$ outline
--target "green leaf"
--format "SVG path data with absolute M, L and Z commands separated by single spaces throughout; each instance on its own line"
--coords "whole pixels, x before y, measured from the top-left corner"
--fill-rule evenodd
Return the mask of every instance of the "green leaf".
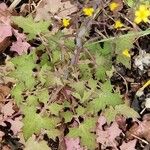
M 106 106 L 113 106 L 113 107 L 119 104 L 123 103 L 122 99 L 119 93 L 109 93 L 103 92 L 99 95 L 100 99 L 102 99 L 104 101 Z
M 88 82 L 88 86 L 92 89 L 90 90 L 95 90 L 97 87 L 97 81 L 92 79 L 89 79 Z
M 105 67 L 101 66 L 97 68 L 96 71 L 95 76 L 97 80 L 105 81 L 106 77 L 106 71 L 107 71 Z
M 14 58 L 12 59 L 11 60 L 14 65 L 16 69 L 9 74 L 9 76 L 16 78 L 19 81 L 17 82 L 21 82 L 25 83 L 26 88 L 29 89 L 33 88 L 36 83 L 35 79 L 33 75 L 33 71 L 32 71 L 36 66 L 35 61 L 34 63 L 34 59 L 35 59 L 33 54 L 28 55 L 26 54 L 27 55 L 22 55 Z
M 104 109 L 107 106 L 113 106 L 113 107 L 115 106 L 123 103 L 122 99 L 120 94 L 116 92 L 112 92 L 113 88 L 112 90 L 112 86 L 110 82 L 111 81 L 106 81 L 105 83 L 101 85 L 101 90 L 98 91 L 98 94 L 99 96 L 88 103 L 87 108 L 87 112 L 94 114 L 92 113 L 95 113 L 99 112 L 99 111 Z
M 125 0 L 125 1 L 129 7 L 133 7 L 136 1 L 137 0 Z
M 87 80 L 91 78 L 92 78 L 91 69 L 88 65 L 89 64 L 80 64 L 79 66 L 81 78 L 85 80 Z
M 46 130 L 46 135 L 47 133 L 48 137 L 53 139 L 54 141 L 56 137 L 61 135 L 61 131 L 57 129 L 52 129 L 50 130 Z
M 63 106 L 59 104 L 55 103 L 51 103 L 48 108 L 49 108 L 51 114 L 53 114 L 57 116 L 59 116 L 59 112 L 63 109 Z
M 49 66 L 49 69 L 51 67 L 48 65 L 50 65 L 49 57 L 47 53 L 44 53 L 43 55 L 42 53 L 40 65 L 42 66 L 46 65 Z
M 85 108 L 79 105 L 76 109 L 77 116 L 82 116 L 85 112 Z
M 67 40 L 66 39 L 64 43 L 66 47 L 72 50 L 74 50 L 75 46 L 74 40 L 68 39 Z
M 116 38 L 114 41 L 115 45 L 115 50 L 116 54 L 122 54 L 122 53 L 125 49 L 129 49 L 129 51 L 132 47 L 133 49 L 133 45 L 135 41 L 135 40 L 137 37 L 137 35 L 136 34 L 132 34 L 128 33 L 128 34 L 125 35 L 127 36 L 117 37 Z
M 106 119 L 108 124 L 109 124 L 113 121 L 114 121 L 116 116 L 118 112 L 111 106 L 109 108 L 105 109 L 104 114 L 104 115 Z
M 38 92 L 36 95 L 39 101 L 45 104 L 48 102 L 49 98 L 49 96 L 48 89 L 44 89 L 44 88 L 41 90 L 36 92 Z
M 75 98 L 79 99 L 81 103 L 83 103 L 89 100 L 90 97 L 92 93 L 93 92 L 89 90 L 87 91 L 85 90 L 83 94 L 83 95 L 82 97 L 79 93 L 73 92 L 72 94 Z
M 25 144 L 25 146 L 24 150 L 51 150 L 51 149 L 47 144 L 47 142 L 43 140 L 44 141 L 36 141 L 35 136 L 33 136 L 29 138 Z
M 127 57 L 123 55 L 118 55 L 116 61 L 117 59 L 117 63 L 121 63 L 126 67 L 130 69 L 131 69 L 131 58 L 129 57 Z
M 66 123 L 71 121 L 73 117 L 73 113 L 69 111 L 65 111 L 67 112 L 62 112 L 61 115 L 65 120 L 65 124 Z
M 103 110 L 106 106 L 105 101 L 104 100 L 99 98 L 96 98 L 94 99 L 88 103 L 87 108 L 87 113 L 96 114 L 101 110 Z
M 44 85 L 46 82 L 48 77 L 48 73 L 52 79 L 53 77 L 51 71 L 50 72 L 51 68 L 46 64 L 44 64 L 41 69 L 38 75 L 38 77 L 42 85 Z M 53 84 L 53 80 L 51 80 L 50 84 Z
M 82 98 L 79 93 L 73 92 L 72 95 L 73 96 L 78 99 L 81 100 Z
M 65 102 L 64 100 L 63 107 L 66 108 L 70 108 L 71 107 L 70 103 L 66 100 Z
M 97 43 L 85 46 L 87 45 L 84 46 L 93 54 L 106 55 L 107 55 L 111 53 L 112 53 L 112 43 L 110 42 L 104 42 L 104 43 L 103 47 L 99 45 L 101 44 Z
M 128 38 L 129 39 L 131 37 L 136 37 L 137 38 L 148 35 L 150 34 L 150 28 L 148 28 L 148 29 L 144 31 L 134 32 L 130 32 L 124 35 L 121 35 L 117 37 L 113 37 L 105 38 L 101 40 L 94 42 L 93 41 L 88 43 L 89 42 L 85 43 L 85 45 L 83 46 L 89 47 L 89 46 L 104 42 L 112 42 L 113 44 L 114 40 L 116 43 L 116 38 L 119 42 L 119 39 L 126 38 L 124 39 Z
M 81 143 L 83 146 L 87 146 L 88 149 L 95 149 L 96 145 L 96 136 L 95 134 L 91 132 L 94 128 L 95 130 L 96 125 L 96 121 L 98 121 L 94 118 L 86 118 L 86 120 L 82 123 L 78 126 L 80 127 L 70 128 L 69 127 L 69 132 L 68 136 L 74 138 L 80 137 L 81 139 Z
M 95 55 L 96 63 L 98 66 L 104 66 L 105 64 L 105 68 L 106 67 L 105 63 L 106 65 L 108 61 L 109 60 L 107 56 L 107 60 L 104 56 L 100 55 Z
M 82 103 L 83 103 L 89 100 L 90 97 L 92 93 L 92 91 L 90 90 L 86 91 L 85 89 L 83 96 L 80 101 Z
M 24 99 L 22 95 L 22 94 L 25 89 L 25 87 L 23 83 L 21 83 L 17 84 L 11 91 L 11 94 L 14 98 L 15 101 L 18 106 L 21 104 Z
M 79 95 L 83 96 L 84 91 L 85 89 L 85 85 L 84 81 L 77 81 L 79 82 L 74 82 L 70 85 L 74 90 L 75 88 L 75 92 L 79 93 Z
M 136 118 L 140 117 L 138 113 L 136 111 L 125 104 L 119 104 L 121 105 L 116 105 L 114 109 L 111 105 L 109 108 L 105 109 L 104 116 L 106 117 L 107 121 L 108 125 L 109 124 L 113 121 L 114 121 L 117 114 L 123 115 L 124 116 L 128 118 Z
M 101 91 L 108 93 L 111 93 L 113 89 L 113 87 L 110 82 L 110 80 L 108 80 L 102 84 L 101 85 Z
M 41 115 L 36 113 L 36 108 L 34 106 L 28 107 L 30 106 L 26 107 L 25 107 L 23 111 L 25 115 L 25 116 L 23 120 L 24 125 L 23 128 L 23 132 L 25 139 L 26 139 L 30 138 L 32 134 L 36 133 L 40 133 L 40 132 L 42 128 L 45 129 L 55 129 L 55 128 L 57 125 L 59 121 L 59 119 L 57 118 L 51 117 L 47 117 L 41 116 Z
M 112 43 L 110 42 L 104 42 L 104 45 L 102 51 L 101 49 L 101 54 L 106 56 L 107 55 L 112 53 Z
M 51 67 L 46 64 L 43 66 L 42 67 L 38 75 L 38 79 L 40 80 L 41 84 L 46 86 L 46 87 L 58 85 L 62 85 L 62 83 L 60 79 L 61 78 L 59 78 L 54 74 L 55 73 L 51 71 Z
M 53 50 L 52 53 L 52 57 L 51 55 L 52 59 L 52 62 L 53 64 L 61 60 L 61 51 L 57 50 Z
M 99 97 L 101 100 L 102 98 L 104 102 L 105 100 L 105 104 L 108 106 L 111 105 L 109 106 L 114 106 L 122 103 L 123 101 L 122 102 L 122 98 L 120 94 L 121 93 L 119 93 L 115 91 L 113 91 L 113 87 L 108 79 L 106 82 L 101 85 L 101 92 L 99 93 Z
M 85 46 L 92 54 L 96 54 L 96 53 L 100 54 L 100 52 L 104 49 L 101 48 L 99 43 L 95 43 L 97 44 L 85 45 Z
M 115 109 L 118 113 L 123 115 L 128 118 L 136 118 L 140 117 L 138 113 L 139 112 L 137 112 L 133 109 L 125 104 L 121 104 L 123 105 L 119 105 L 115 107 Z
M 62 39 L 64 42 L 63 36 L 64 34 L 60 31 L 55 34 L 51 36 L 47 35 L 49 36 L 46 37 L 48 42 L 49 47 L 52 52 L 55 51 L 60 51 L 60 45 L 62 44 L 61 41 Z
M 38 104 L 38 98 L 34 95 L 29 95 L 26 101 L 27 101 L 27 105 L 30 106 L 37 106 Z
M 13 22 L 23 29 L 26 34 L 27 32 L 27 36 L 29 40 L 31 40 L 37 37 L 35 36 L 38 35 L 42 33 L 47 33 L 49 32 L 48 28 L 50 24 L 48 23 L 50 22 L 42 21 L 42 20 L 38 22 L 35 22 L 33 18 L 30 16 L 26 17 L 18 16 L 13 16 L 12 19 Z

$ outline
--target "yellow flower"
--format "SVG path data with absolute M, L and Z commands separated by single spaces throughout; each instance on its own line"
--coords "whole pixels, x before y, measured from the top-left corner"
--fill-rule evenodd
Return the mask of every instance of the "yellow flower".
M 63 17 L 62 23 L 64 27 L 68 27 L 70 24 L 70 19 L 64 18 Z
M 150 80 L 149 80 L 143 85 L 142 89 L 144 89 L 150 85 Z
M 83 11 L 84 15 L 88 16 L 92 16 L 94 12 L 94 9 L 91 7 L 87 8 L 83 8 Z
M 115 2 L 111 2 L 109 6 L 110 10 L 113 11 L 116 9 L 118 9 L 116 8 L 120 5 L 119 4 Z
M 124 26 L 122 22 L 120 20 L 116 20 L 114 26 L 115 30 L 116 29 L 120 28 Z
M 130 52 L 129 54 L 129 49 L 126 49 L 121 53 L 127 57 L 131 57 Z
M 145 23 L 149 21 L 148 17 L 150 16 L 150 11 L 146 5 L 140 5 L 138 10 L 136 11 L 135 12 L 135 18 L 134 22 L 137 24 L 138 24 L 143 21 L 144 23 L 145 21 Z

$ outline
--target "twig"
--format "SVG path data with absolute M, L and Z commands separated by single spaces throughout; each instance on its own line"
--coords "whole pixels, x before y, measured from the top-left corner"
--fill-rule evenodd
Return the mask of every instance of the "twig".
M 133 134 L 131 134 L 133 137 L 141 141 L 146 144 L 149 144 L 147 141 Z
M 79 60 L 80 54 L 82 50 L 83 46 L 83 39 L 85 35 L 88 31 L 91 25 L 91 19 L 87 21 L 86 22 L 88 23 L 84 23 L 84 25 L 79 29 L 76 39 L 76 48 L 74 52 L 74 55 L 71 60 L 71 65 L 73 65 L 77 64 L 78 60 Z
M 140 115 L 142 115 L 146 109 L 146 106 L 140 113 Z
M 129 90 L 128 89 L 128 85 L 126 80 L 119 72 L 115 70 L 115 71 L 123 80 L 125 84 L 126 88 L 126 94 L 127 94 Z
M 20 0 L 14 0 L 11 5 L 10 5 L 8 9 L 11 11 L 22 1 Z
M 100 11 L 101 9 L 97 6 L 99 6 L 99 2 L 97 1 L 95 1 L 95 5 L 93 7 L 95 11 L 96 9 L 96 12 L 93 16 L 93 17 L 86 19 L 82 24 L 77 33 L 76 40 L 75 38 L 76 42 L 76 48 L 73 56 L 71 60 L 71 65 L 76 65 L 78 62 L 80 55 L 81 52 L 83 48 L 84 43 L 83 45 L 83 39 L 84 39 L 87 32 L 89 32 L 91 26 L 93 21 L 97 16 L 97 15 Z
M 59 92 L 60 92 L 63 87 L 64 86 L 59 86 L 51 97 L 48 102 L 42 109 L 40 113 L 42 116 L 44 114 L 50 103 L 51 103 L 56 100 L 57 97 Z
M 90 52 L 86 49 L 85 48 L 85 52 L 89 55 L 92 60 L 94 65 L 97 66 L 96 60 L 95 59 Z

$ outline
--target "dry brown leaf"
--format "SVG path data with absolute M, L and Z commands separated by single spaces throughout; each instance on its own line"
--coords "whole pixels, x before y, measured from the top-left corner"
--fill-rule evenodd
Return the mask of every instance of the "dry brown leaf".
M 65 138 L 66 148 L 66 150 L 74 150 L 72 149 L 80 150 L 84 150 L 80 145 L 80 139 L 78 138 Z
M 2 42 L 0 42 L 0 53 L 3 53 L 6 49 L 7 47 L 11 45 L 10 38 L 11 37 L 6 37 L 5 40 L 4 38 Z
M 18 117 L 18 118 L 13 119 L 15 120 L 10 119 L 6 120 L 11 123 L 11 130 L 13 131 L 14 135 L 17 135 L 18 132 L 20 132 L 23 126 L 23 123 L 21 121 L 22 117 Z
M 6 145 L 2 147 L 2 150 L 12 150 Z
M 3 133 L 5 132 L 0 131 L 0 141 L 1 139 L 5 134 Z
M 137 150 L 135 148 L 137 140 L 135 139 L 131 141 L 130 141 L 126 143 L 127 142 L 122 142 L 124 143 L 120 146 L 120 150 Z
M 10 21 L 11 23 L 10 19 L 11 15 L 5 3 L 0 3 L 0 24 L 1 28 L 0 35 L 0 53 L 1 53 L 11 44 L 8 36 L 11 36 L 12 35 L 11 30 Z
M 5 119 L 7 116 L 11 116 L 15 111 L 13 109 L 13 103 L 11 102 L 9 102 L 3 106 L 1 110 L 1 113 L 3 113 Z
M 0 85 L 0 102 L 4 100 L 4 99 L 10 92 L 10 88 L 9 87 L 4 85 Z
M 102 145 L 102 149 L 104 149 L 108 146 L 110 146 L 114 148 L 117 148 L 117 144 L 118 144 L 116 140 L 114 139 L 118 136 L 123 132 L 119 129 L 119 128 L 118 124 L 115 122 L 113 122 L 111 126 L 106 128 L 104 131 L 102 126 L 106 123 L 106 118 L 104 116 L 100 116 L 98 120 L 98 125 L 96 130 L 97 138 L 97 142 L 101 144 Z
M 38 4 L 38 6 L 36 8 L 36 13 L 35 20 L 38 21 L 42 19 L 46 20 L 50 20 L 51 18 L 51 16 L 56 15 L 61 18 L 65 18 L 69 15 L 77 10 L 77 7 L 71 4 L 70 1 L 62 2 L 60 1 L 62 0 L 41 0 Z
M 150 141 L 150 118 L 146 116 L 142 118 L 144 119 L 143 120 L 142 122 L 138 121 L 138 123 L 136 122 L 135 121 L 133 125 L 126 134 L 127 136 L 127 138 L 131 139 L 135 138 L 133 137 L 136 136 L 140 138 L 145 138 L 149 143 Z
M 4 23 L 8 25 L 9 25 L 11 21 L 10 18 L 11 15 L 5 3 L 0 3 L 0 23 Z

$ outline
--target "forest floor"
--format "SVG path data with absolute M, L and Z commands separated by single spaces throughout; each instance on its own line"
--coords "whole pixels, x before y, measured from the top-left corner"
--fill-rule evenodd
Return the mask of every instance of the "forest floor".
M 3 0 L 0 4 L 0 150 L 150 150 L 150 45 L 150 2 L 147 0 L 26 0 L 22 1 L 18 0 Z

